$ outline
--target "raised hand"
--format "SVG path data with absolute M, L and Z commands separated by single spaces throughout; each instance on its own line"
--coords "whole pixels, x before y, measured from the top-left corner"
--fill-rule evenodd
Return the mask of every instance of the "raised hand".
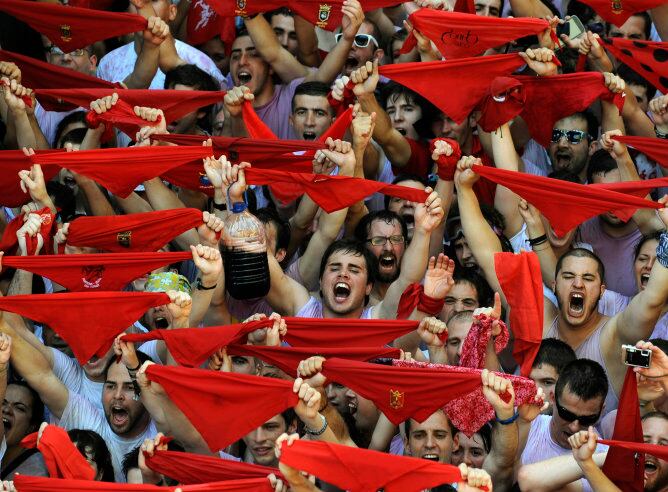
M 221 168 L 222 187 L 229 195 L 232 202 L 233 203 L 243 202 L 243 195 L 246 191 L 248 187 L 246 183 L 244 169 L 251 166 L 251 164 L 247 162 L 243 162 L 237 165 L 233 165 L 225 159 L 220 158 Z
M 445 343 L 440 339 L 444 334 L 446 339 L 448 331 L 446 323 L 434 317 L 425 317 L 420 322 L 417 331 L 420 337 L 425 344 L 430 347 L 434 347 L 439 349 L 443 347 Z
M 37 245 L 34 254 L 38 255 L 44 244 L 44 240 L 41 232 L 42 220 L 39 215 L 32 213 L 24 217 L 25 222 L 18 230 L 16 234 L 18 242 L 18 251 L 20 256 L 28 256 L 28 237 L 37 237 Z
M 668 355 L 658 347 L 649 342 L 643 341 L 642 340 L 636 343 L 636 348 L 652 351 L 650 364 L 650 368 L 634 367 L 634 372 L 638 373 L 643 378 L 659 379 L 668 377 Z
M 373 94 L 379 81 L 378 61 L 374 59 L 373 64 L 370 60 L 352 72 L 350 76 L 354 84 L 353 93 L 358 96 L 366 94 Z
M 362 10 L 362 6 L 358 0 L 344 0 L 341 9 L 343 14 L 341 27 L 342 29 L 343 38 L 350 42 L 352 42 L 359 29 L 359 28 L 364 20 L 364 11 Z
M 441 199 L 436 192 L 430 188 L 426 188 L 425 192 L 429 194 L 425 202 L 417 205 L 415 209 L 415 230 L 422 230 L 424 233 L 429 234 L 441 223 L 444 217 L 444 211 L 441 205 Z
M 459 467 L 462 477 L 462 481 L 458 482 L 457 489 L 458 492 L 481 492 L 485 490 L 492 492 L 493 488 L 492 480 L 488 472 L 483 469 L 472 468 L 467 466 L 464 462 Z
M 510 419 L 514 414 L 514 405 L 515 399 L 514 390 L 511 381 L 487 369 L 483 369 L 481 373 L 482 386 L 483 394 L 495 411 L 497 418 L 504 420 Z M 511 397 L 508 402 L 504 401 L 501 395 L 509 393 Z
M 178 328 L 187 327 L 189 324 L 189 318 L 192 307 L 192 300 L 190 295 L 184 292 L 171 290 L 166 292 L 170 299 L 170 303 L 166 307 L 171 316 L 172 319 L 171 328 Z
M 242 86 L 233 87 L 232 89 L 228 90 L 223 100 L 225 106 L 231 116 L 236 117 L 240 116 L 242 111 L 242 104 L 246 101 L 250 101 L 254 100 L 254 96 L 248 87 L 242 85 Z
M 557 65 L 553 62 L 554 56 L 553 51 L 547 48 L 538 48 L 536 49 L 528 49 L 524 52 L 518 52 L 519 56 L 527 63 L 528 67 L 534 71 L 539 76 L 546 76 L 555 75 L 557 72 Z
M 121 360 L 126 367 L 130 369 L 136 369 L 139 365 L 139 360 L 137 356 L 134 343 L 132 342 L 123 341 L 122 338 L 126 333 L 120 333 L 115 339 L 113 345 L 113 349 L 116 356 L 121 358 Z
M 205 211 L 203 214 L 203 222 L 197 229 L 198 235 L 203 245 L 214 248 L 218 247 L 219 240 L 217 237 L 222 230 L 224 225 L 223 220 L 212 213 Z
M 662 95 L 662 96 L 652 99 L 649 104 L 650 115 L 657 129 L 658 130 L 664 133 L 668 133 L 668 95 Z
M 0 77 L 5 77 L 11 80 L 16 80 L 17 83 L 21 84 L 21 71 L 15 63 L 6 61 L 0 61 Z
M 299 418 L 310 428 L 316 430 L 321 428 L 323 422 L 319 416 L 319 412 L 321 397 L 321 393 L 312 387 L 300 377 L 294 380 L 293 388 L 293 392 L 297 394 L 299 398 L 299 402 L 294 408 Z
M 219 250 L 220 249 L 199 244 L 196 246 L 191 245 L 190 247 L 194 264 L 200 271 L 202 275 L 201 277 L 204 287 L 210 287 L 215 284 L 223 268 L 221 255 Z
M 626 85 L 624 80 L 619 76 L 609 72 L 607 72 L 603 74 L 604 76 L 604 84 L 611 92 L 616 93 L 620 93 L 624 91 Z
M 626 145 L 612 138 L 614 136 L 622 136 L 623 134 L 621 130 L 617 129 L 606 132 L 601 135 L 600 142 L 601 147 L 605 150 L 610 153 L 613 158 L 618 159 L 624 156 L 627 152 Z
M 15 79 L 10 79 L 6 77 L 2 77 L 2 88 L 5 101 L 9 109 L 13 113 L 18 113 L 27 111 L 27 107 L 23 98 L 27 96 L 33 98 L 33 91 L 23 86 Z
M 9 362 L 11 353 L 12 340 L 10 336 L 4 333 L 0 333 L 0 369 L 5 368 Z
M 436 299 L 444 299 L 454 285 L 453 274 L 454 276 L 455 263 L 445 255 L 440 253 L 437 258 L 433 257 L 430 258 L 424 280 L 424 294 L 428 297 Z
M 657 201 L 665 206 L 657 211 L 657 214 L 667 228 L 668 226 L 668 208 L 666 208 L 666 204 L 668 203 L 668 195 L 665 195 Z
M 482 165 L 482 161 L 478 158 L 473 156 L 462 156 L 459 161 L 458 161 L 454 179 L 455 183 L 458 187 L 472 188 L 475 183 L 479 180 L 479 175 L 473 171 L 473 165 Z
M 371 139 L 374 131 L 376 119 L 376 115 L 375 111 L 370 114 L 364 112 L 358 109 L 352 121 L 351 130 L 353 138 L 353 144 L 359 148 L 365 148 Z
M 341 140 L 335 140 L 330 137 L 326 140 L 326 145 L 330 148 L 319 150 L 316 152 L 314 160 L 322 163 L 325 158 L 337 166 L 341 171 L 341 175 L 352 176 L 354 172 L 356 161 L 355 155 L 352 149 L 352 145 L 348 142 Z M 323 164 L 325 168 L 330 167 L 325 164 Z
M 119 97 L 115 91 L 112 95 L 103 97 L 93 101 L 90 104 L 90 109 L 97 114 L 101 114 L 111 109 L 117 102 Z
M 571 446 L 574 458 L 579 463 L 591 460 L 597 446 L 597 436 L 592 426 L 590 426 L 587 431 L 581 431 L 569 436 L 568 441 Z
M 323 364 L 326 359 L 320 356 L 314 356 L 307 359 L 300 361 L 297 372 L 298 376 L 306 379 L 311 387 L 323 387 L 327 379 L 321 373 Z
M 502 305 L 499 293 L 495 291 L 494 299 L 494 303 L 493 307 L 483 307 L 475 309 L 473 313 L 473 317 L 484 315 L 494 320 L 492 324 L 492 336 L 498 336 L 501 332 L 501 326 L 499 323 L 502 313 Z
M 539 387 L 535 396 L 531 402 L 518 406 L 519 418 L 526 423 L 530 423 L 539 415 L 548 408 L 549 402 L 545 400 L 544 394 L 542 388 Z
M 23 170 L 19 171 L 18 175 L 21 181 L 20 184 L 21 188 L 24 193 L 29 193 L 31 198 L 38 206 L 45 207 L 52 207 L 53 203 L 47 191 L 44 177 L 42 169 L 39 164 L 33 164 L 29 170 Z M 24 148 L 23 151 L 25 155 L 29 156 L 34 155 L 34 150 Z M 55 205 L 53 209 L 55 212 Z
M 141 472 L 144 485 L 145 484 L 157 484 L 161 483 L 163 479 L 162 475 L 152 470 L 146 463 L 146 456 L 150 457 L 154 456 L 156 450 L 163 451 L 168 450 L 168 445 L 161 442 L 165 434 L 159 433 L 152 439 L 145 439 L 140 447 L 140 451 L 138 455 L 138 466 Z
M 144 41 L 153 45 L 158 46 L 163 43 L 170 33 L 169 25 L 156 16 L 148 17 L 147 23 L 147 27 L 143 32 L 143 37 Z

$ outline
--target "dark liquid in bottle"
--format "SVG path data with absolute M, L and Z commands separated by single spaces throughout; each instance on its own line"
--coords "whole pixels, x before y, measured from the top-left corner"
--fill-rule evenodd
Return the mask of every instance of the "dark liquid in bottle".
M 270 286 L 270 279 L 267 253 L 251 253 L 239 251 L 225 250 L 223 256 L 224 262 L 225 284 L 227 290 L 232 297 L 238 300 L 252 299 L 263 297 L 268 293 Z

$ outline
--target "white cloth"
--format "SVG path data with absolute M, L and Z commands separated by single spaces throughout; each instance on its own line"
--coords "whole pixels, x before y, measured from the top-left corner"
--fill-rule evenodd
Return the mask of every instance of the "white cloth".
M 54 142 L 56 135 L 58 126 L 65 117 L 74 112 L 79 110 L 83 110 L 83 108 L 76 108 L 72 110 L 63 112 L 49 111 L 46 110 L 37 102 L 35 109 L 35 117 L 42 132 L 48 143 L 53 147 L 55 147 L 56 142 Z

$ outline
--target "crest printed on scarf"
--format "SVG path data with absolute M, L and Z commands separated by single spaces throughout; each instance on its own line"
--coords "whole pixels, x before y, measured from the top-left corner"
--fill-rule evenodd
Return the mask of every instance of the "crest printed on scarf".
M 405 393 L 398 390 L 394 390 L 390 389 L 390 407 L 396 410 L 403 408 L 404 404 L 404 399 Z
M 320 4 L 318 14 L 318 22 L 315 24 L 319 27 L 324 29 L 327 25 L 330 15 L 332 7 L 328 4 Z

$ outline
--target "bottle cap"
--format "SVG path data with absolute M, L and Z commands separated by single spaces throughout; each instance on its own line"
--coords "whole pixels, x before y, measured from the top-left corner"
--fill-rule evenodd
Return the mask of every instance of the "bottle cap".
M 232 205 L 232 212 L 235 213 L 240 213 L 246 210 L 247 206 L 245 202 L 237 202 Z

